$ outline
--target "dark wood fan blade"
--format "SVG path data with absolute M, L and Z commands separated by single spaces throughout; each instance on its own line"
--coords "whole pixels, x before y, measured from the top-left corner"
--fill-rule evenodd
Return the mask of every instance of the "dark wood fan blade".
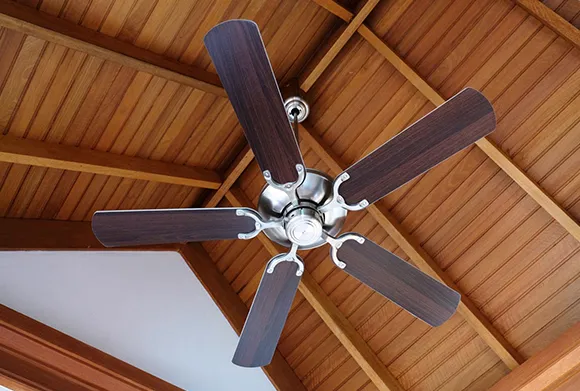
M 493 108 L 488 100 L 476 90 L 467 88 L 378 148 L 346 170 L 350 178 L 339 186 L 339 192 L 348 205 L 355 205 L 366 199 L 370 205 L 404 184 L 490 133 L 495 129 L 496 122 Z
M 284 262 L 277 264 L 272 274 L 264 273 L 247 318 L 235 353 L 232 362 L 237 365 L 247 367 L 256 367 L 268 365 L 271 361 L 298 287 L 300 277 L 296 275 L 299 266 L 294 262 Z
M 201 208 L 197 209 L 124 210 L 120 211 L 98 211 L 93 215 L 92 224 L 93 231 L 98 240 L 106 247 L 110 247 L 175 243 L 227 239 L 237 239 L 239 233 L 248 233 L 255 230 L 255 222 L 252 218 L 245 216 L 237 216 L 235 211 L 242 208 Z
M 302 157 L 293 131 L 284 108 L 283 101 L 257 25 L 251 20 L 231 20 L 220 24 L 211 29 L 205 37 L 204 41 L 224 87 L 262 171 L 269 170 L 273 180 L 281 184 L 298 181 L 296 168 L 297 163 L 303 165 Z
M 451 317 L 455 312 L 460 300 L 460 294 L 411 265 L 368 239 L 361 244 L 354 240 L 346 240 L 337 251 L 337 257 L 346 264 L 345 271 L 420 319 L 432 326 L 439 326 Z

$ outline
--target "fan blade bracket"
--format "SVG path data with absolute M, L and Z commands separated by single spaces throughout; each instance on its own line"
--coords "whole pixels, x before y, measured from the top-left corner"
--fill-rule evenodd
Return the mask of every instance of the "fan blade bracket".
M 341 269 L 345 269 L 347 265 L 342 261 L 338 257 L 338 251 L 344 242 L 349 240 L 353 240 L 361 244 L 365 243 L 365 238 L 361 235 L 354 233 L 347 233 L 342 235 L 338 237 L 334 237 L 323 232 L 324 237 L 326 241 L 331 247 L 331 258 L 334 263 Z
M 300 277 L 304 271 L 304 264 L 302 260 L 296 253 L 298 249 L 298 245 L 292 244 L 291 250 L 287 253 L 278 255 L 272 258 L 267 265 L 266 272 L 271 275 L 274 271 L 276 266 L 282 262 L 294 262 L 299 266 L 296 272 L 296 276 Z
M 246 233 L 238 233 L 238 239 L 247 240 L 251 239 L 257 236 L 262 230 L 277 227 L 283 226 L 283 219 L 265 221 L 259 213 L 252 209 L 248 208 L 236 209 L 236 215 L 243 217 L 248 217 L 254 220 L 254 230 Z
M 364 209 L 370 205 L 367 199 L 363 199 L 356 204 L 352 205 L 347 204 L 343 196 L 340 195 L 339 190 L 341 184 L 350 179 L 350 175 L 346 172 L 342 172 L 338 177 L 336 177 L 333 183 L 333 192 L 332 197 L 328 203 L 324 205 L 319 209 L 321 213 L 325 213 L 325 212 L 338 206 L 350 211 L 358 211 Z
M 306 177 L 306 170 L 304 164 L 296 164 L 295 167 L 298 175 L 298 179 L 294 182 L 289 182 L 282 184 L 275 181 L 272 177 L 272 175 L 269 170 L 263 170 L 263 176 L 268 185 L 277 189 L 287 194 L 288 197 L 292 203 L 298 203 L 298 197 L 296 191 L 298 187 L 302 185 Z

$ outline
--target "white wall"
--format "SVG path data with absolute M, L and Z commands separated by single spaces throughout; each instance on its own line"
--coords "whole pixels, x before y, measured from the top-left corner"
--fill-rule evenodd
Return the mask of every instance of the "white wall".
M 200 283 L 184 262 L 179 254 L 171 252 L 0 252 L 0 303 L 14 309 L 163 379 L 187 390 L 221 391 L 234 390 L 270 391 L 275 390 L 260 368 L 241 368 L 230 363 L 238 338 Z

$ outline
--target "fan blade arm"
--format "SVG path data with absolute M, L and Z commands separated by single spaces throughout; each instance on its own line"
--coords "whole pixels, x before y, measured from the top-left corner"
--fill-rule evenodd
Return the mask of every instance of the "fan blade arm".
M 250 239 L 256 236 L 264 229 L 282 225 L 282 220 L 265 221 L 256 211 L 250 208 L 189 208 L 185 209 L 118 210 L 106 211 L 98 211 L 93 215 L 92 224 L 93 233 L 102 244 L 107 247 L 117 247 L 161 244 L 216 240 L 239 239 Z
M 304 267 L 301 258 L 296 255 L 297 246 L 293 246 L 289 253 L 275 256 L 268 262 L 245 323 L 235 352 L 232 361 L 236 365 L 246 367 L 258 367 L 268 365 L 271 361 L 290 310 L 291 304 L 295 297 Z
M 331 246 L 331 258 L 337 266 L 410 313 L 432 326 L 439 326 L 450 318 L 455 312 L 461 299 L 460 294 L 439 281 L 424 273 L 414 266 L 361 235 L 354 233 L 346 233 L 336 238 L 326 235 L 326 240 Z

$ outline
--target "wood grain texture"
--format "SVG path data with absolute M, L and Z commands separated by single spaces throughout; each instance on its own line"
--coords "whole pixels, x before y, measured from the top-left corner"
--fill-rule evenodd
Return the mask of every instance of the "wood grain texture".
M 232 362 L 243 367 L 259 367 L 267 365 L 271 362 L 283 328 L 298 288 L 300 277 L 296 275 L 299 266 L 294 262 L 282 262 L 277 265 L 272 273 L 264 272 L 258 289 L 255 296 L 238 343 Z
M 349 23 L 347 27 L 343 30 L 333 43 L 322 56 L 320 59 L 316 58 L 316 63 L 311 66 L 306 66 L 310 69 L 303 73 L 299 82 L 301 88 L 307 92 L 328 66 L 343 48 L 351 37 L 355 34 L 357 30 L 379 2 L 378 0 L 367 0 L 364 5 L 357 14 Z
M 93 231 L 101 243 L 108 247 L 115 247 L 158 244 L 191 242 L 215 240 L 237 239 L 239 233 L 249 233 L 255 230 L 255 222 L 252 218 L 245 216 L 239 216 L 235 213 L 239 208 L 192 208 L 188 209 L 131 210 L 99 211 L 93 215 L 92 224 Z
M 237 334 L 241 334 L 245 320 L 248 314 L 248 309 L 223 276 L 216 268 L 206 251 L 198 244 L 187 244 L 180 247 L 179 251 L 190 268 L 197 277 Z M 280 353 L 276 351 L 270 364 L 261 368 L 272 382 L 275 388 L 279 391 L 303 391 L 307 390 Z
M 87 149 L 20 138 L 5 135 L 0 137 L 0 161 L 19 164 L 107 175 L 181 185 L 214 189 L 218 189 L 221 184 L 220 176 L 215 171 L 163 162 Z
M 370 240 L 365 238 L 365 242 L 361 244 L 354 240 L 346 240 L 338 250 L 337 258 L 346 263 L 344 270 L 370 287 L 415 316 L 432 326 L 439 326 L 450 318 L 455 312 L 460 300 L 460 294 L 441 283 Z
M 458 94 L 347 169 L 350 178 L 339 187 L 339 191 L 348 205 L 355 205 L 365 199 L 371 204 L 438 164 L 495 130 L 495 116 L 490 103 L 478 91 L 468 88 Z
M 548 7 L 539 0 L 516 0 L 516 3 L 525 9 L 553 30 L 578 48 L 580 48 L 580 30 Z
M 570 377 L 580 373 L 580 323 L 576 323 L 545 349 L 537 353 L 518 368 L 506 376 L 491 388 L 490 391 L 523 391 L 555 389 L 559 385 L 565 380 Z
M 452 280 L 420 245 L 401 225 L 389 212 L 383 205 L 370 205 L 367 209 L 378 223 L 423 272 L 441 280 L 448 286 L 459 292 L 461 291 Z M 509 368 L 516 368 L 525 360 L 507 340 L 491 323 L 466 295 L 461 295 L 461 300 L 458 311 L 502 360 Z M 332 154 L 330 148 L 324 145 L 319 137 L 314 136 L 308 128 L 301 126 L 303 139 L 312 147 L 334 174 L 338 174 L 345 165 Z
M 89 222 L 81 222 L 50 220 L 22 219 L 0 218 L 0 250 L 5 250 L 9 251 L 18 250 L 30 251 L 31 250 L 93 250 L 98 251 L 107 249 L 96 239 L 93 233 Z M 166 251 L 175 249 L 175 245 L 162 245 L 160 246 L 149 246 L 145 248 L 142 247 L 138 250 L 157 250 Z M 135 250 L 135 247 L 129 247 L 125 249 Z
M 204 70 L 182 64 L 159 55 L 84 27 L 66 21 L 13 2 L 8 0 L 1 0 L 0 5 L 0 26 L 8 28 L 52 42 L 72 49 L 81 51 L 97 57 L 124 65 L 195 88 L 221 96 L 225 96 L 225 91 L 221 88 L 217 76 Z
M 296 165 L 304 165 L 294 133 L 285 111 L 279 89 L 274 75 L 257 25 L 253 21 L 234 20 L 219 24 L 206 35 L 204 41 L 244 131 L 249 144 L 262 170 L 269 170 L 274 181 L 281 184 L 296 182 L 298 176 Z
M 0 304 L 0 374 L 5 377 L 34 390 L 43 390 L 58 391 L 99 389 L 106 390 L 156 390 L 175 391 L 181 389 L 71 337 Z

